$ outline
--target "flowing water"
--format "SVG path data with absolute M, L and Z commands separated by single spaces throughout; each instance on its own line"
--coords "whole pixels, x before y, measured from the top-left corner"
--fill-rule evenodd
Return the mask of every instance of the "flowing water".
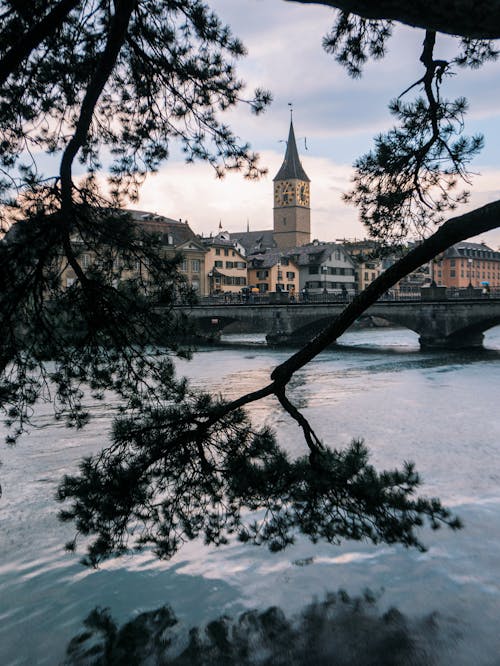
M 484 351 L 420 353 L 416 336 L 408 330 L 375 329 L 350 332 L 341 338 L 339 346 L 322 354 L 294 377 L 289 395 L 310 419 L 317 433 L 332 447 L 344 446 L 354 437 L 364 438 L 377 468 L 393 468 L 404 460 L 413 460 L 424 478 L 423 494 L 437 496 L 463 518 L 466 527 L 458 533 L 447 530 L 422 534 L 429 551 L 422 553 L 397 546 L 378 546 L 349 542 L 340 547 L 301 539 L 284 553 L 272 554 L 265 549 L 236 543 L 217 549 L 195 542 L 186 545 L 171 562 L 158 562 L 147 553 L 108 562 L 96 571 L 80 566 L 77 555 L 64 552 L 62 546 L 72 535 L 70 526 L 58 524 L 54 492 L 62 474 L 75 471 L 79 458 L 95 452 L 104 441 L 112 412 L 110 405 L 95 404 L 92 424 L 78 433 L 52 421 L 49 411 L 38 414 L 39 428 L 14 447 L 2 450 L 1 479 L 4 493 L 0 503 L 0 666 L 55 665 L 62 659 L 68 640 L 81 630 L 81 620 L 96 606 L 107 606 L 120 623 L 137 613 L 169 603 L 182 623 L 192 626 L 226 613 L 235 614 L 244 609 L 277 605 L 292 613 L 329 590 L 345 589 L 354 595 L 366 588 L 382 592 L 381 606 L 394 605 L 412 618 L 438 611 L 453 629 L 453 639 L 441 655 L 439 663 L 488 666 L 500 663 L 500 403 L 500 327 L 487 332 Z M 201 349 L 191 362 L 179 362 L 179 371 L 188 375 L 196 385 L 233 397 L 266 384 L 270 370 L 289 354 L 259 346 L 259 336 L 229 336 L 247 345 Z M 250 408 L 254 421 L 271 423 L 293 455 L 305 452 L 298 428 L 271 397 Z

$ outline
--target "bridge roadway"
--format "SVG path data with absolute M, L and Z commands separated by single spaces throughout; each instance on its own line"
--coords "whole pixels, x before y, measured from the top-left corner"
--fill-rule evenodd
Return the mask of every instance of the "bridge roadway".
M 500 324 L 500 298 L 468 299 L 395 301 L 381 300 L 365 311 L 364 316 L 374 316 L 385 320 L 392 324 L 408 328 L 417 332 L 421 349 L 443 348 L 456 349 L 482 346 L 485 330 Z M 338 302 L 320 303 L 252 304 L 253 303 L 180 306 L 179 309 L 188 314 L 195 324 L 200 335 L 207 338 L 216 339 L 227 326 L 236 322 L 253 332 L 260 331 L 265 333 L 268 344 L 273 346 L 302 344 L 316 334 L 341 312 L 346 304 Z

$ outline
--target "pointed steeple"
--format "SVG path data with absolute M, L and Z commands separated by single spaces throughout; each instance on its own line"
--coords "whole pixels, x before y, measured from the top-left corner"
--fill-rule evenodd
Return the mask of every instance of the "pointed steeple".
M 306 174 L 301 164 L 296 144 L 293 125 L 293 121 L 291 120 L 285 156 L 283 163 L 273 181 L 281 180 L 298 179 L 303 181 L 310 182 L 310 180 Z

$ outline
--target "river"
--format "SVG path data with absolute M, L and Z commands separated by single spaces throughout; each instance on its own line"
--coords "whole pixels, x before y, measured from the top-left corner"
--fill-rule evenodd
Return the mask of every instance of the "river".
M 458 533 L 445 530 L 422 533 L 428 550 L 424 553 L 399 547 L 346 542 L 341 547 L 299 539 L 294 546 L 278 554 L 236 542 L 218 549 L 193 542 L 184 547 L 171 562 L 159 562 L 147 553 L 107 562 L 97 572 L 80 566 L 77 555 L 66 553 L 61 546 L 71 537 L 71 527 L 58 523 L 54 492 L 62 474 L 75 471 L 78 459 L 97 450 L 113 413 L 109 404 L 93 405 L 94 420 L 80 433 L 54 422 L 48 410 L 38 413 L 38 428 L 12 448 L 3 447 L 1 478 L 4 493 L 0 503 L 0 665 L 5 666 L 55 665 L 62 659 L 67 641 L 81 630 L 82 619 L 96 606 L 108 606 L 119 623 L 140 612 L 169 603 L 185 626 L 197 625 L 225 613 L 234 614 L 248 608 L 278 605 L 293 613 L 312 600 L 342 587 L 355 596 L 365 588 L 383 592 L 380 603 L 383 607 L 396 606 L 411 618 L 437 611 L 454 637 L 439 653 L 436 663 L 487 666 L 500 663 L 500 556 L 500 327 L 487 332 L 484 350 L 467 352 L 420 352 L 415 334 L 395 328 L 351 331 L 296 375 L 290 387 L 290 396 L 313 423 L 316 431 L 331 447 L 340 447 L 356 437 L 364 438 L 377 468 L 393 468 L 405 460 L 413 460 L 424 479 L 423 494 L 437 496 L 463 518 L 466 527 Z M 249 345 L 201 348 L 190 362 L 179 361 L 179 372 L 189 375 L 194 383 L 232 397 L 264 385 L 272 368 L 288 356 L 285 350 L 271 350 L 257 344 L 259 336 L 230 336 L 229 342 L 246 341 Z M 269 398 L 249 408 L 255 421 L 271 423 L 292 454 L 304 453 L 298 427 L 285 416 L 274 399 Z

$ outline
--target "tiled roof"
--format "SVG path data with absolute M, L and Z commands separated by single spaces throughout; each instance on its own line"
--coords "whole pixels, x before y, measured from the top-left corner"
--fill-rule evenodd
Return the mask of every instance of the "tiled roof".
M 145 211 L 139 211 L 131 210 L 127 212 L 131 215 L 133 220 L 148 234 L 161 236 L 161 240 L 166 244 L 172 244 L 176 246 L 190 240 L 194 240 L 196 236 L 186 221 L 177 220 Z M 169 234 L 172 238 L 172 243 L 167 242 Z
M 277 264 L 280 259 L 282 255 L 280 252 L 267 252 L 265 253 L 257 254 L 251 257 L 250 262 L 254 268 L 269 268 Z
M 322 263 L 327 260 L 327 257 L 332 254 L 333 251 L 340 250 L 351 260 L 348 254 L 341 245 L 335 243 L 321 242 L 315 242 L 305 245 L 299 246 L 286 251 L 285 255 L 294 259 L 298 266 L 302 266 L 311 264 L 311 256 L 317 255 L 317 262 Z
M 500 261 L 500 252 L 494 250 L 488 246 L 482 243 L 475 243 L 463 241 L 450 247 L 444 252 L 444 256 L 450 258 L 464 256 L 474 256 L 483 258 L 489 258 Z
M 245 249 L 247 255 L 253 254 L 271 248 L 275 248 L 276 244 L 273 237 L 273 230 L 261 230 L 257 231 L 237 232 L 231 232 L 230 235 L 231 240 L 239 242 Z

